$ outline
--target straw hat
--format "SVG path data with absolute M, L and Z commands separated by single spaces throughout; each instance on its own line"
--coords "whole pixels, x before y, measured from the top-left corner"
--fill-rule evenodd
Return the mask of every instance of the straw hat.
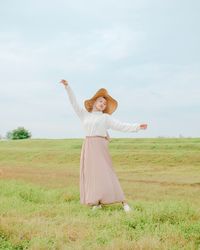
M 92 111 L 94 102 L 95 102 L 98 97 L 103 97 L 107 100 L 107 104 L 105 110 L 102 112 L 105 113 L 112 114 L 116 109 L 118 105 L 118 102 L 108 94 L 108 91 L 104 88 L 100 88 L 102 89 L 99 89 L 93 97 L 84 101 L 85 108 L 90 112 Z

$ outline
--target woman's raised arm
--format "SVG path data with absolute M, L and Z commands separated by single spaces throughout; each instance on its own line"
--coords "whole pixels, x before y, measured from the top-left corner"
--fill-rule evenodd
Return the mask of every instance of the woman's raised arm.
M 78 102 L 77 101 L 76 97 L 73 91 L 68 82 L 69 81 L 63 80 L 61 80 L 60 83 L 62 83 L 64 86 L 66 90 L 71 104 L 75 112 L 81 120 L 85 117 L 84 116 L 87 112 L 84 108 L 80 107 Z

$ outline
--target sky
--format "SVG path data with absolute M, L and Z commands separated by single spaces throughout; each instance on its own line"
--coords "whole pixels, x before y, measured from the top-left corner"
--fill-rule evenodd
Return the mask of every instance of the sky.
M 118 108 L 111 116 L 123 122 L 134 123 L 147 123 L 149 127 L 136 133 L 108 130 L 111 137 L 147 138 L 164 136 L 165 137 L 200 137 L 200 27 L 200 2 L 196 0 L 129 0 L 119 1 L 103 0 L 99 1 L 61 0 L 54 1 L 25 0 L 13 1 L 9 0 L 0 2 L 0 136 L 5 137 L 7 132 L 20 126 L 25 128 L 31 132 L 33 138 L 83 138 L 85 133 L 81 123 L 70 104 L 66 91 L 63 86 L 59 83 L 60 79 L 67 79 L 80 105 L 84 107 L 84 100 L 91 98 L 100 88 L 106 88 L 109 94 L 118 101 Z

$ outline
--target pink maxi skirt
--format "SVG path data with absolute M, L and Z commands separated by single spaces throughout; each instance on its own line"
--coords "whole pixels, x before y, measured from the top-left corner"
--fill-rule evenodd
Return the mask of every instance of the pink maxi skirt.
M 108 144 L 109 146 L 109 141 L 107 137 L 99 136 L 86 136 L 83 142 L 81 151 L 80 164 L 80 203 L 86 205 L 108 204 L 120 202 L 125 202 L 126 200 L 124 193 L 121 187 L 115 171 L 113 167 L 112 160 L 109 151 Z

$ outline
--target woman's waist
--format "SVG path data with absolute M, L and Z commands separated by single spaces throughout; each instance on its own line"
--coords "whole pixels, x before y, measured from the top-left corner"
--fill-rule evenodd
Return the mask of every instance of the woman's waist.
M 88 138 L 92 138 L 97 137 L 107 138 L 107 136 L 95 135 L 87 135 L 84 137 Z
M 85 139 L 94 138 L 103 138 L 109 141 L 110 141 L 110 137 L 109 136 L 95 135 L 87 135 L 86 134 Z

